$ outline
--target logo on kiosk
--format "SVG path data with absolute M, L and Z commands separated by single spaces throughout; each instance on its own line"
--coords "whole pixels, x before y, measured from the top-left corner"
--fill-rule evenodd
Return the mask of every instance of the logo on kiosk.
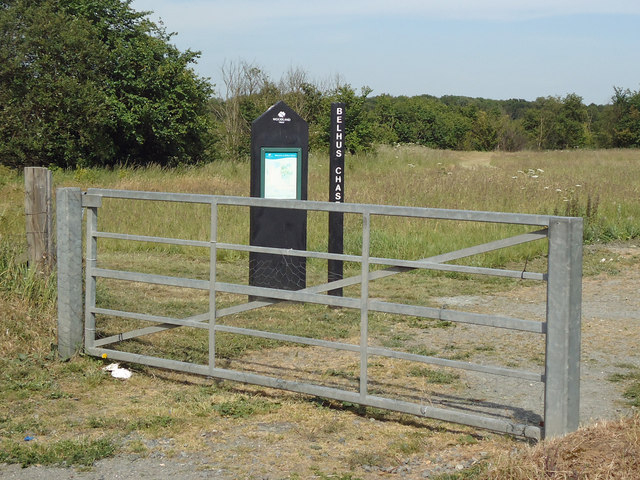
M 278 123 L 283 124 L 286 122 L 290 122 L 291 120 L 291 118 L 286 117 L 286 112 L 284 111 L 280 111 L 277 115 L 277 117 L 273 117 L 273 121 Z

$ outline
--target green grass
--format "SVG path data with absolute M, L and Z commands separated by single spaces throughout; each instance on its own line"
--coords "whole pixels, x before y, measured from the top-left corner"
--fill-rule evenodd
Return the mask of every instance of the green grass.
M 55 465 L 70 466 L 74 465 L 83 466 L 90 466 L 98 460 L 113 456 L 117 449 L 116 445 L 109 439 L 102 439 L 92 440 L 88 439 L 74 440 L 64 440 L 45 445 L 37 443 L 37 439 L 30 442 L 18 442 L 4 440 L 0 442 L 0 463 L 18 463 L 25 467 L 32 465 Z
M 113 417 L 97 417 L 93 416 L 88 419 L 86 423 L 89 428 L 105 430 L 119 430 L 132 432 L 147 431 L 151 431 L 156 432 L 167 428 L 176 424 L 176 419 L 168 415 L 149 415 L 129 421 L 121 418 Z
M 616 383 L 620 382 L 625 384 L 625 389 L 623 393 L 623 396 L 627 401 L 630 406 L 636 407 L 640 407 L 640 368 L 633 365 L 620 365 L 621 369 L 626 367 L 627 371 L 623 373 L 617 373 L 608 377 L 609 381 Z
M 269 413 L 279 409 L 281 405 L 279 403 L 269 401 L 261 397 L 254 397 L 250 398 L 243 396 L 230 401 L 220 403 L 213 406 L 213 410 L 217 412 L 221 416 L 235 418 L 245 418 L 253 415 Z
M 439 384 L 451 384 L 457 381 L 461 377 L 457 374 L 452 373 L 439 370 L 434 370 L 429 368 L 416 366 L 409 369 L 408 374 L 413 377 L 419 377 L 430 383 Z
M 425 444 L 425 438 L 430 435 L 426 433 L 414 433 L 400 438 L 389 444 L 389 450 L 400 454 L 407 455 L 417 454 L 423 451 Z
M 640 374 L 635 376 L 635 380 L 632 385 L 625 389 L 623 396 L 628 400 L 630 405 L 636 407 L 640 407 Z

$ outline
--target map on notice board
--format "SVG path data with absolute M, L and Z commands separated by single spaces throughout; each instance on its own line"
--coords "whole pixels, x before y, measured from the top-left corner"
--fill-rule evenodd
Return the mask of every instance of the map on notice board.
M 298 152 L 264 152 L 264 198 L 275 199 L 297 199 L 297 180 Z

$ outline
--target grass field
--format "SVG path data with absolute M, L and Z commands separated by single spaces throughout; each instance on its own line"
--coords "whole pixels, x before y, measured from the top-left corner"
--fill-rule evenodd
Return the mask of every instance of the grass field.
M 332 433 L 321 426 L 329 417 L 352 411 L 352 407 L 321 402 L 320 407 L 288 394 L 277 395 L 257 388 L 219 384 L 142 367 L 133 367 L 137 374 L 122 395 L 122 384 L 103 375 L 103 360 L 80 356 L 64 363 L 56 361 L 55 302 L 55 276 L 39 274 L 24 267 L 24 189 L 21 175 L 0 166 L 0 311 L 2 315 L 0 346 L 0 462 L 91 464 L 95 459 L 121 451 L 149 455 L 149 439 L 175 438 L 175 443 L 196 450 L 207 447 L 202 435 L 215 417 L 223 422 L 269 415 L 275 419 L 297 418 L 320 436 Z M 436 151 L 406 146 L 348 158 L 345 179 L 347 202 L 577 216 L 585 218 L 585 243 L 597 245 L 640 238 L 640 152 L 635 150 L 492 153 Z M 160 168 L 62 171 L 54 171 L 54 185 L 230 195 L 249 194 L 249 165 L 221 161 L 210 165 L 166 171 Z M 373 224 L 372 254 L 413 260 L 521 232 L 521 228 L 396 219 Z M 106 200 L 100 226 L 105 231 L 209 240 L 209 212 L 205 207 L 138 202 L 132 207 L 119 200 Z M 100 266 L 207 279 L 209 250 L 106 240 L 101 242 Z M 163 315 L 187 316 L 207 311 L 207 294 L 156 286 L 135 286 L 109 280 L 99 283 L 98 300 L 102 306 L 143 311 Z M 443 431 L 445 442 L 475 442 L 473 428 L 448 431 L 437 422 L 367 409 L 360 413 L 395 423 L 386 440 L 372 439 L 384 461 L 409 457 L 432 445 L 434 431 Z M 311 306 L 282 305 L 269 312 L 269 329 L 304 336 L 324 335 L 334 339 L 348 339 L 358 335 L 359 313 Z M 413 294 L 414 284 L 419 280 L 435 296 L 484 293 L 513 287 L 513 280 L 481 279 L 471 282 L 465 275 L 417 273 L 374 286 L 372 296 L 393 300 L 404 297 L 430 306 L 429 299 Z M 474 265 L 535 269 L 545 268 L 545 245 L 538 243 L 476 258 Z M 184 335 L 167 335 L 160 347 L 167 355 L 199 363 L 206 359 L 207 337 L 198 332 Z M 248 214 L 230 209 L 222 210 L 219 241 L 248 243 Z M 328 158 L 312 153 L 309 165 L 309 200 L 324 200 L 328 195 Z M 231 361 L 275 345 L 269 340 L 241 340 L 221 335 L 219 353 Z M 247 277 L 246 255 L 235 252 L 219 253 L 219 273 L 223 281 L 241 281 Z M 409 340 L 402 326 L 393 330 L 385 317 L 372 317 L 372 334 L 389 349 Z M 456 389 L 456 376 L 444 372 L 406 368 L 406 374 L 444 389 Z M 309 249 L 326 249 L 325 216 L 310 214 Z M 345 244 L 347 253 L 360 253 L 358 218 L 346 218 Z M 600 263 L 600 255 L 585 255 L 584 273 L 615 272 L 616 262 Z M 325 370 L 324 375 L 335 382 L 354 382 L 356 370 Z M 365 442 L 341 468 L 343 472 L 367 462 Z M 319 282 L 326 269 L 323 263 L 309 261 L 310 282 Z M 263 316 L 253 313 L 242 318 L 241 326 L 252 327 L 265 323 Z M 104 322 L 103 335 L 119 332 L 124 323 Z M 343 417 L 338 418 L 344 436 L 354 434 Z M 40 438 L 36 445 L 22 442 L 26 435 Z M 468 352 L 450 351 L 449 358 L 463 358 Z M 496 442 L 508 450 L 512 440 L 499 438 Z M 133 347 L 143 352 L 152 347 L 141 342 Z M 357 272 L 359 265 L 346 265 L 347 273 Z M 230 297 L 221 297 L 221 307 L 235 300 Z M 431 328 L 447 328 L 447 324 L 432 323 Z M 319 419 L 309 420 L 310 411 Z

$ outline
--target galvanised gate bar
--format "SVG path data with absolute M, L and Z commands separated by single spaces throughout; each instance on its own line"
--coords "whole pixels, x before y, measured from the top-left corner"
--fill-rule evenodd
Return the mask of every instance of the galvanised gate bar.
M 412 414 L 535 439 L 565 434 L 576 429 L 579 422 L 579 383 L 582 257 L 582 218 L 394 206 L 348 204 L 207 195 L 90 189 L 85 193 L 76 188 L 61 188 L 57 193 L 58 276 L 59 294 L 58 342 L 61 357 L 68 357 L 83 346 L 86 353 L 111 359 L 313 395 L 336 400 Z M 371 357 L 382 357 L 491 375 L 499 379 L 514 379 L 544 385 L 543 421 L 530 424 L 476 412 L 468 408 L 445 408 L 426 402 L 410 402 L 380 395 L 370 386 L 369 373 Z M 544 370 L 534 372 L 406 352 L 369 344 L 370 311 L 522 332 L 544 336 Z M 466 312 L 449 309 L 383 301 L 370 296 L 370 286 L 373 281 L 417 269 L 498 276 L 547 282 L 546 321 L 527 320 L 501 315 Z M 324 212 L 341 212 L 361 218 L 361 253 L 356 255 L 284 249 L 218 242 L 218 211 L 221 206 L 282 208 Z M 219 366 L 216 362 L 216 335 L 223 332 L 328 349 L 327 358 L 334 351 L 352 352 L 359 360 L 358 388 L 350 390 Z M 531 226 L 526 233 L 417 260 L 405 260 L 370 256 L 371 220 L 374 216 L 401 217 L 460 222 L 477 222 Z M 293 291 L 217 281 L 218 253 L 221 249 L 360 263 L 360 275 Z M 102 200 L 107 198 L 131 201 L 176 202 L 210 205 L 210 240 L 203 241 L 100 231 L 98 221 Z M 237 327 L 220 323 L 221 318 L 287 301 L 318 304 L 360 310 L 360 342 L 351 343 Z M 97 267 L 98 239 L 159 243 L 210 249 L 209 280 L 194 279 Z M 182 318 L 145 314 L 105 308 L 96 305 L 96 284 L 98 279 L 112 279 L 208 291 L 208 313 Z M 199 364 L 113 349 L 120 342 L 182 327 L 208 330 L 208 363 Z M 541 239 L 548 241 L 547 272 L 543 273 L 460 265 L 448 262 Z M 127 318 L 147 322 L 150 326 L 100 338 L 96 338 L 96 319 L 99 315 L 111 318 Z M 224 308 L 216 308 L 216 298 L 221 294 L 242 295 L 254 300 Z M 83 208 L 86 215 L 86 278 L 84 306 L 82 296 L 82 226 Z M 360 297 L 339 297 L 326 294 L 328 290 L 360 284 Z

